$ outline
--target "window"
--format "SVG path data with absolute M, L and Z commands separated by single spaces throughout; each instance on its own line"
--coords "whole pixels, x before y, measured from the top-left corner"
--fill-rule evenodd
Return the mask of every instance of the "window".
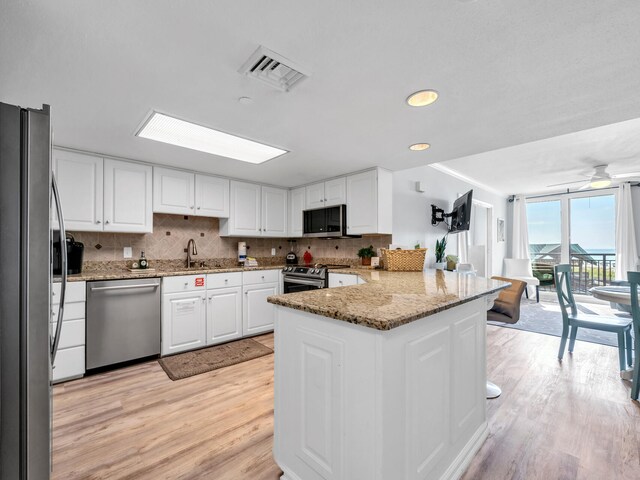
M 586 294 L 591 287 L 608 284 L 615 277 L 615 223 L 616 193 L 606 193 L 582 192 L 527 200 L 527 217 L 529 240 L 529 249 L 534 276 L 540 279 L 542 285 L 552 283 L 547 281 L 554 265 L 560 263 L 572 263 L 573 290 Z

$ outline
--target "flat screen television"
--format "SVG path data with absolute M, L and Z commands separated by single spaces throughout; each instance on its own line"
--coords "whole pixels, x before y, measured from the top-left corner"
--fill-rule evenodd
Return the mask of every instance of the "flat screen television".
M 471 190 L 460 197 L 454 202 L 453 209 L 451 213 L 451 221 L 449 231 L 449 233 L 456 233 L 469 230 L 470 226 L 472 205 L 472 200 L 473 190 Z

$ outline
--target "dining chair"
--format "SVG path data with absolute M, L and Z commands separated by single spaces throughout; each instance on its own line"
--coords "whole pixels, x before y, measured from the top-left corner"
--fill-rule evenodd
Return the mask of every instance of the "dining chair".
M 612 317 L 590 314 L 579 313 L 573 294 L 571 284 L 571 265 L 567 264 L 554 265 L 554 273 L 557 295 L 563 319 L 563 329 L 558 357 L 562 361 L 567 340 L 570 330 L 569 353 L 573 352 L 577 333 L 579 328 L 584 328 L 617 333 L 620 369 L 621 371 L 626 370 L 627 366 L 632 364 L 632 354 L 631 337 L 632 319 L 617 317 Z
M 627 272 L 628 281 L 630 285 L 632 318 L 635 340 L 634 342 L 635 358 L 632 380 L 631 398 L 637 401 L 640 393 L 640 312 L 640 308 L 638 298 L 638 285 L 640 282 L 640 272 Z

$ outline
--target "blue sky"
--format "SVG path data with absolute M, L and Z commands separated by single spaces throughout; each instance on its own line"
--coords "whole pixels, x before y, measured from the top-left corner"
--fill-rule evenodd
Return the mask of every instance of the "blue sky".
M 576 243 L 582 246 L 586 251 L 615 250 L 615 198 L 612 194 L 603 196 L 589 197 L 570 199 L 570 229 L 571 243 Z M 529 229 L 529 242 L 533 244 L 538 243 L 561 243 L 561 205 L 559 200 L 552 201 L 527 203 L 527 218 Z

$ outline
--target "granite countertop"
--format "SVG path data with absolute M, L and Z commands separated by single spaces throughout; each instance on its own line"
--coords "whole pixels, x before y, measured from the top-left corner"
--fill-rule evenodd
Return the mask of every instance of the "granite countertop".
M 336 273 L 358 274 L 368 283 L 359 285 L 317 290 L 267 297 L 270 303 L 380 330 L 389 330 L 422 318 L 454 307 L 508 287 L 509 283 L 463 274 L 438 270 L 429 270 L 424 272 L 394 272 L 356 268 L 330 270 Z
M 138 272 L 132 272 L 127 269 L 100 271 L 87 271 L 80 274 L 68 275 L 68 281 L 72 282 L 77 281 L 123 280 L 125 279 L 148 278 L 188 275 L 200 275 L 212 273 L 222 273 L 239 272 L 261 270 L 281 270 L 284 265 L 266 265 L 255 267 L 212 267 L 187 269 L 185 268 L 178 269 L 172 268 L 168 269 L 142 270 Z

